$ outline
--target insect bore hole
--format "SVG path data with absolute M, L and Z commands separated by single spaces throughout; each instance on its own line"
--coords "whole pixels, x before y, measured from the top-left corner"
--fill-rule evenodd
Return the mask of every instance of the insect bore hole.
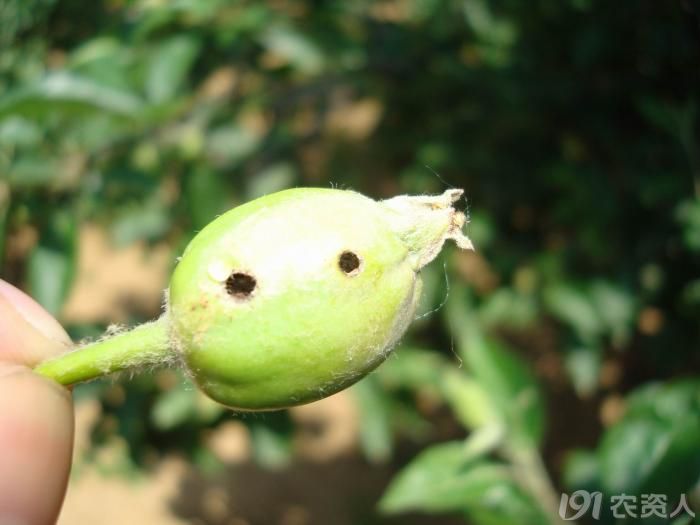
M 252 275 L 241 272 L 233 272 L 227 279 L 225 284 L 227 292 L 231 295 L 238 298 L 246 298 L 250 296 L 256 287 L 256 280 Z
M 339 258 L 339 266 L 341 270 L 345 273 L 349 275 L 355 275 L 359 273 L 359 269 L 361 264 L 361 260 L 354 252 L 348 251 L 344 251 Z

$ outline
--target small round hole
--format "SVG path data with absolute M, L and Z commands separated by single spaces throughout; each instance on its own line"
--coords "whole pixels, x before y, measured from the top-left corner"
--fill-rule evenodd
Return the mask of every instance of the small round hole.
M 226 290 L 229 294 L 239 298 L 244 298 L 250 296 L 256 287 L 256 279 L 251 275 L 241 272 L 233 272 L 227 279 L 225 284 L 226 286 Z
M 344 273 L 349 274 L 354 274 L 358 273 L 361 262 L 360 258 L 354 253 L 350 251 L 344 251 L 339 258 L 339 266 Z

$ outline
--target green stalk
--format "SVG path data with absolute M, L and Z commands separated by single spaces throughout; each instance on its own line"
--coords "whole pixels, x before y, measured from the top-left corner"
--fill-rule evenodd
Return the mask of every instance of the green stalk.
M 167 324 L 165 316 L 155 321 L 140 325 L 133 329 L 86 345 L 75 350 L 43 362 L 33 369 L 37 373 L 54 380 L 63 385 L 69 385 L 90 380 L 109 374 L 140 366 L 160 364 L 170 361 L 172 352 L 169 346 Z
M 552 483 L 538 449 L 534 447 L 526 446 L 508 450 L 508 456 L 516 470 L 516 474 L 524 488 L 535 498 L 550 517 L 551 525 L 563 525 L 567 523 L 577 525 L 572 521 L 564 521 L 559 514 L 559 496 Z

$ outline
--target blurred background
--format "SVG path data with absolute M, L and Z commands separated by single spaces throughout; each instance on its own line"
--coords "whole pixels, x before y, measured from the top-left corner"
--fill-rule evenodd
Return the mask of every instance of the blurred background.
M 352 525 L 433 524 L 518 525 L 556 523 L 560 494 L 582 489 L 612 495 L 664 494 L 666 517 L 685 493 L 690 506 L 700 511 L 700 235 L 700 1 L 530 0 L 236 1 L 214 0 L 0 0 L 0 248 L 2 277 L 27 291 L 60 319 L 75 340 L 99 336 L 111 324 L 131 325 L 158 316 L 169 274 L 188 240 L 219 213 L 258 196 L 293 186 L 348 187 L 379 199 L 402 193 L 439 193 L 451 186 L 465 188 L 475 254 L 448 250 L 424 272 L 426 287 L 420 317 L 390 360 L 355 387 L 321 402 L 288 411 L 261 415 L 235 415 L 202 397 L 176 370 L 90 383 L 75 388 L 78 420 L 75 466 L 60 524 Z M 605 499 L 597 523 L 691 523 L 687 511 L 674 517 L 616 518 Z

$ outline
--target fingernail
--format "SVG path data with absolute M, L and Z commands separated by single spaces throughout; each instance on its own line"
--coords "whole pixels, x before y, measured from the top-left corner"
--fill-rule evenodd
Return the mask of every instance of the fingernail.
M 4 299 L 30 324 L 48 339 L 67 344 L 71 343 L 70 339 L 60 324 L 42 307 L 33 299 L 22 291 L 1 279 L 0 280 L 0 295 Z

